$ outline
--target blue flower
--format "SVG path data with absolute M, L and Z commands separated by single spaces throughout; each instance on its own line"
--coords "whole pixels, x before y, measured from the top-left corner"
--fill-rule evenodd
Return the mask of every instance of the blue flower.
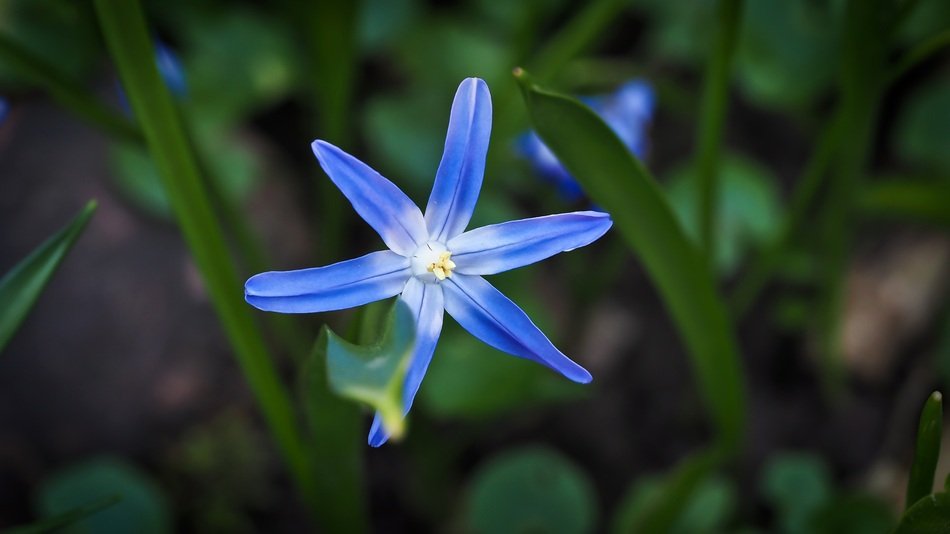
M 583 99 L 613 130 L 627 147 L 638 157 L 643 158 L 647 150 L 646 130 L 652 119 L 655 106 L 655 96 L 652 88 L 647 82 L 637 79 L 626 83 L 611 95 L 598 96 Z M 516 148 L 532 165 L 537 173 L 554 184 L 566 200 L 577 200 L 582 194 L 582 190 L 574 179 L 537 135 L 532 131 L 520 137 Z
M 4 98 L 0 96 L 0 124 L 4 121 L 9 112 L 10 106 L 8 101 Z
M 154 42 L 155 48 L 155 59 L 157 68 L 165 83 L 173 95 L 180 98 L 187 95 L 187 85 L 185 73 L 177 54 L 170 48 L 161 41 L 157 40 Z
M 584 211 L 507 222 L 466 231 L 482 184 L 492 119 L 491 97 L 486 83 L 473 77 L 461 83 L 452 106 L 444 152 L 428 202 L 425 214 L 394 184 L 351 155 L 322 140 L 313 141 L 312 149 L 325 172 L 351 203 L 356 212 L 380 235 L 388 249 L 328 266 L 294 271 L 261 273 L 250 278 L 245 285 L 245 301 L 262 310 L 289 313 L 311 313 L 349 308 L 399 295 L 415 314 L 417 334 L 404 386 L 404 406 L 408 413 L 430 361 L 442 328 L 444 311 L 473 335 L 496 349 L 546 365 L 575 382 L 588 383 L 591 374 L 558 350 L 520 308 L 482 277 L 516 268 L 592 243 L 613 225 L 607 213 Z M 369 445 L 376 447 L 389 439 L 377 413 L 370 430 Z

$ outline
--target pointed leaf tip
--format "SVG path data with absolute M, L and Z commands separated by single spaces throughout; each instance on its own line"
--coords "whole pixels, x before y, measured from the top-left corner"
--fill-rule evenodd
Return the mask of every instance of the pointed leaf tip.
M 916 440 L 915 452 L 908 479 L 905 509 L 909 509 L 916 503 L 932 493 L 936 468 L 939 457 L 942 434 L 942 395 L 938 390 L 930 395 L 925 403 L 921 412 Z
M 0 279 L 0 321 L 0 352 L 4 348 L 27 315 L 51 278 L 84 229 L 97 207 L 96 201 L 92 200 L 74 217 L 72 221 L 49 238 Z
M 512 70 L 512 74 L 525 96 L 527 97 L 529 91 L 536 89 L 536 87 L 530 74 L 524 69 L 520 67 L 516 67 Z
M 405 376 L 415 338 L 415 323 L 411 310 L 403 301 L 397 300 L 390 312 L 382 335 L 376 343 L 367 345 L 357 345 L 347 341 L 325 326 L 326 338 L 327 372 L 330 389 L 339 396 L 365 404 L 379 412 L 383 420 L 383 424 L 391 438 L 397 439 L 405 434 L 403 391 Z

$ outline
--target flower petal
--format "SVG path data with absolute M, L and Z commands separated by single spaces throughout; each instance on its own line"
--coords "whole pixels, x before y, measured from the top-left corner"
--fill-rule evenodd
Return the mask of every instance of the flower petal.
M 444 242 L 462 232 L 470 221 L 482 183 L 490 135 L 492 116 L 491 97 L 487 86 L 483 80 L 476 78 L 467 78 L 460 84 L 453 102 L 443 155 L 426 209 L 425 219 L 431 238 L 437 241 Z
M 364 256 L 323 267 L 281 272 L 265 272 L 252 277 L 245 283 L 245 301 L 261 310 L 288 313 L 314 313 L 348 308 L 391 297 L 401 292 L 411 274 L 409 267 L 411 260 L 388 250 L 368 254 Z
M 612 226 L 609 214 L 595 211 L 581 211 L 520 220 L 482 227 L 462 234 L 449 241 L 447 245 L 457 266 L 455 272 L 463 274 L 489 275 L 509 270 L 539 261 L 559 253 L 584 246 L 601 237 Z
M 428 234 L 423 217 L 419 209 L 397 186 L 364 163 L 335 146 L 322 140 L 316 140 L 310 145 L 325 172 L 351 203 L 356 211 L 368 224 L 374 228 L 390 249 L 407 257 L 428 241 Z
M 473 335 L 492 347 L 526 359 L 530 359 L 547 366 L 575 382 L 587 383 L 592 380 L 590 373 L 558 350 L 519 307 L 480 276 L 456 274 L 442 283 L 445 295 L 445 309 L 459 324 Z
M 652 87 L 645 81 L 637 79 L 626 83 L 613 94 L 605 99 L 598 112 L 626 146 L 639 158 L 644 158 L 647 147 L 647 129 L 652 118 L 655 105 L 655 97 Z
M 416 323 L 416 338 L 410 363 L 407 371 L 403 393 L 404 413 L 408 413 L 430 363 L 442 328 L 444 305 L 443 290 L 439 284 L 428 284 L 412 277 L 407 284 L 400 298 L 408 305 L 413 312 Z M 377 413 L 370 430 L 368 441 L 371 446 L 376 447 L 384 444 L 388 437 Z

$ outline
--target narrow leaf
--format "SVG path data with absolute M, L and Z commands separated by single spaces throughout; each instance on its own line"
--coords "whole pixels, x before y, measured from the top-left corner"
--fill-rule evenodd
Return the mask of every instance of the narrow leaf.
M 80 213 L 66 226 L 51 237 L 19 263 L 0 280 L 0 336 L 0 352 L 4 348 L 28 313 L 52 276 L 81 233 L 96 208 L 96 201 L 90 201 Z
M 177 108 L 155 65 L 153 44 L 139 0 L 96 0 L 94 4 L 103 34 L 136 118 L 140 123 L 147 147 L 154 158 L 180 228 L 206 285 L 213 304 L 245 377 L 250 384 L 280 451 L 307 503 L 315 510 L 316 482 L 312 475 L 309 456 L 299 431 L 295 412 L 286 389 L 269 354 L 262 335 L 243 299 L 240 282 L 235 267 L 229 260 L 230 254 L 197 161 Z
M 112 506 L 121 501 L 121 497 L 117 495 L 114 496 L 98 499 L 85 506 L 77 508 L 49 518 L 27 525 L 16 527 L 6 531 L 6 534 L 39 534 L 59 531 L 64 528 Z
M 891 178 L 872 182 L 865 187 L 858 199 L 859 208 L 866 217 L 913 221 L 931 224 L 946 228 L 950 227 L 950 184 L 943 180 L 897 179 Z
M 950 493 L 939 493 L 927 496 L 917 502 L 906 511 L 893 534 L 943 534 L 950 531 Z
M 715 287 L 705 260 L 688 240 L 658 186 L 642 163 L 636 159 L 597 114 L 575 99 L 546 90 L 533 83 L 525 72 L 516 71 L 534 128 L 595 203 L 603 207 L 613 218 L 617 229 L 640 259 L 656 285 L 686 344 L 706 401 L 718 431 L 718 445 L 722 453 L 733 454 L 738 448 L 743 430 L 745 414 L 744 386 L 732 326 Z
M 906 498 L 905 509 L 909 509 L 919 500 L 932 493 L 936 468 L 940 450 L 942 430 L 942 395 L 938 390 L 930 395 L 925 403 L 920 418 L 915 453 L 909 476 Z
M 403 415 L 403 385 L 415 334 L 415 326 L 411 310 L 401 301 L 396 301 L 389 315 L 385 329 L 379 341 L 372 345 L 352 344 L 325 327 L 327 372 L 331 390 L 339 395 L 368 405 L 381 414 L 383 422 L 391 437 L 397 439 L 404 434 L 405 426 Z
M 728 88 L 733 54 L 735 47 L 743 7 L 742 0 L 718 0 L 716 9 L 717 21 L 712 51 L 707 60 L 701 110 L 701 117 L 697 131 L 697 175 L 699 193 L 697 207 L 702 247 L 708 257 L 713 257 L 716 249 L 715 242 L 716 234 L 714 226 L 717 219 L 718 179 L 723 128 L 728 100 Z
M 327 330 L 323 329 L 320 334 L 308 359 L 304 363 L 301 372 L 301 394 L 312 440 L 310 453 L 317 485 L 316 504 L 321 527 L 327 532 L 364 532 L 368 529 L 365 506 L 365 489 L 362 483 L 363 476 L 362 451 L 364 446 L 362 420 L 362 415 L 358 406 L 334 394 L 330 389 L 327 376 Z

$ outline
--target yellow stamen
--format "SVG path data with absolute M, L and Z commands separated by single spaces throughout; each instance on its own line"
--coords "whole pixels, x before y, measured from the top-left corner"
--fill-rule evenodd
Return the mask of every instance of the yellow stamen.
M 451 277 L 453 269 L 455 269 L 456 265 L 450 258 L 451 256 L 451 252 L 445 251 L 439 255 L 438 261 L 430 264 L 427 268 L 428 271 L 433 273 L 439 281 L 445 280 L 447 277 Z

